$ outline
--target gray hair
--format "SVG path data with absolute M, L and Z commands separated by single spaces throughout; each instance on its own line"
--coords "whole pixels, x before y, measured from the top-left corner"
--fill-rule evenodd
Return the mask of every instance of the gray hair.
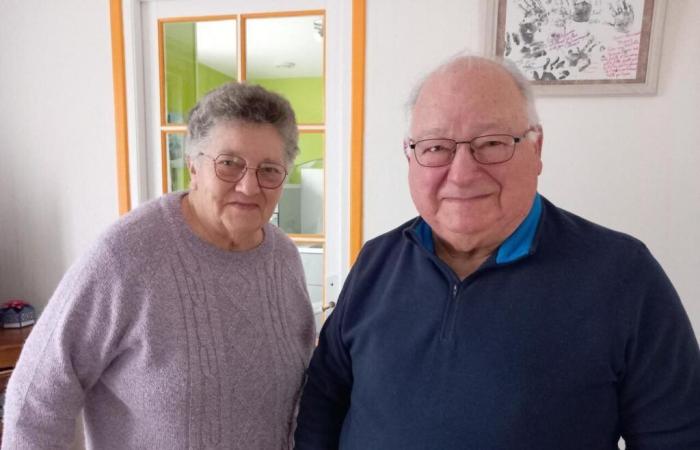
M 412 116 L 412 112 L 418 99 L 420 93 L 426 81 L 434 75 L 444 71 L 454 66 L 459 65 L 469 68 L 491 63 L 505 70 L 515 84 L 519 92 L 522 94 L 525 104 L 528 122 L 529 126 L 539 125 L 540 121 L 535 104 L 535 97 L 530 83 L 514 63 L 509 60 L 502 57 L 492 56 L 479 56 L 460 52 L 446 61 L 430 72 L 422 77 L 414 87 L 406 105 L 406 115 L 408 127 L 410 127 Z
M 207 93 L 190 111 L 186 141 L 186 148 L 187 156 L 192 159 L 199 153 L 201 145 L 206 141 L 215 125 L 224 122 L 238 122 L 257 124 L 269 124 L 275 127 L 283 141 L 285 146 L 285 160 L 288 165 L 292 163 L 299 152 L 298 143 L 298 130 L 294 113 L 289 102 L 281 96 L 269 91 L 258 85 L 251 85 L 234 81 L 225 84 Z

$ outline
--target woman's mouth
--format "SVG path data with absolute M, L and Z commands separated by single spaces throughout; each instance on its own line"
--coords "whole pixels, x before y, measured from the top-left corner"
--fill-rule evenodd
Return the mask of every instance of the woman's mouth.
M 242 202 L 231 202 L 230 205 L 236 208 L 243 210 L 253 210 L 258 208 L 259 207 L 256 203 Z

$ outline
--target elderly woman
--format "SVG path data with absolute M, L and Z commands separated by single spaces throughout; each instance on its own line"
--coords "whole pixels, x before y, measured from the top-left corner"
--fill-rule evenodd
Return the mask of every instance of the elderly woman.
M 292 446 L 294 415 L 315 336 L 312 312 L 305 286 L 300 257 L 292 241 L 268 222 L 280 197 L 287 170 L 296 155 L 298 134 L 292 109 L 286 100 L 257 86 L 230 83 L 206 95 L 191 112 L 187 143 L 190 191 L 169 194 L 141 206 L 114 224 L 88 253 L 67 272 L 29 338 L 8 386 L 2 449 L 68 448 L 73 438 L 76 418 L 83 407 L 88 449 L 286 449 Z

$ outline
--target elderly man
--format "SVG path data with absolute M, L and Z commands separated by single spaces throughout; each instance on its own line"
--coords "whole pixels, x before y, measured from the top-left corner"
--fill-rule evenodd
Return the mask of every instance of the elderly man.
M 459 57 L 435 70 L 418 89 L 412 107 L 410 136 L 405 143 L 411 195 L 420 216 L 367 243 L 351 272 L 336 308 L 324 327 L 308 372 L 296 433 L 296 448 L 369 450 L 448 449 L 616 449 L 621 436 L 629 449 L 700 449 L 700 351 L 689 320 L 671 283 L 645 246 L 633 237 L 603 228 L 554 206 L 537 193 L 543 135 L 527 83 L 517 72 L 502 63 L 475 57 Z

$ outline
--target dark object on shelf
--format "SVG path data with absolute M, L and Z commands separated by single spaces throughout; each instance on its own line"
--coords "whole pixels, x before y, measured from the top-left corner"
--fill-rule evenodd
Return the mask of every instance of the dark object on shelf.
M 13 300 L 6 303 L 0 310 L 0 325 L 4 328 L 20 328 L 34 324 L 36 319 L 34 307 L 20 300 Z
M 25 341 L 31 332 L 32 326 L 10 329 L 0 328 L 0 394 L 4 396 L 6 386 L 18 359 Z M 2 433 L 2 423 L 0 420 L 0 438 Z

